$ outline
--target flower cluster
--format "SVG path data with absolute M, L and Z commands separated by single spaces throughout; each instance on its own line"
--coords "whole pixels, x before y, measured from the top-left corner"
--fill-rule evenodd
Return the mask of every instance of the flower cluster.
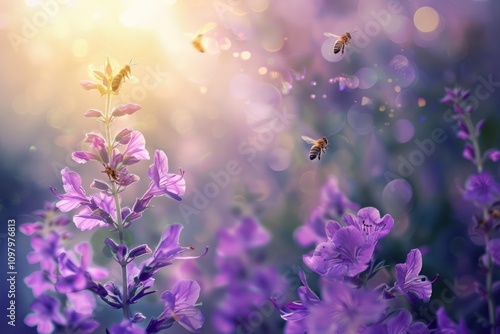
M 252 314 L 262 315 L 256 312 L 273 312 L 273 305 L 267 298 L 274 291 L 284 291 L 285 287 L 276 268 L 264 266 L 262 257 L 252 255 L 252 251 L 269 243 L 271 236 L 270 232 L 265 229 L 255 217 L 247 216 L 239 219 L 237 224 L 229 228 L 221 228 L 218 232 L 219 243 L 216 252 L 216 265 L 218 269 L 218 273 L 214 280 L 215 287 L 224 287 L 224 293 L 215 312 L 212 320 L 217 333 L 229 333 L 248 332 L 255 330 L 250 324 Z
M 26 234 L 32 235 L 32 244 L 35 251 L 27 256 L 30 263 L 40 262 L 41 270 L 26 278 L 26 283 L 32 287 L 37 298 L 31 307 L 35 313 L 27 317 L 25 321 L 29 326 L 37 325 L 40 333 L 52 332 L 55 326 L 78 326 L 78 332 L 92 332 L 100 325 L 89 317 L 91 313 L 83 313 L 68 306 L 61 305 L 59 301 L 44 292 L 53 291 L 66 296 L 74 305 L 89 305 L 90 302 L 76 302 L 76 298 L 91 297 L 95 305 L 94 296 L 99 297 L 105 304 L 114 309 L 122 309 L 123 321 L 109 327 L 105 332 L 113 334 L 124 333 L 155 333 L 171 327 L 176 322 L 192 332 L 199 332 L 204 322 L 203 314 L 196 308 L 200 290 L 198 283 L 191 280 L 179 280 L 171 289 L 163 292 L 160 299 L 165 305 L 163 311 L 156 317 L 152 317 L 145 328 L 136 325 L 147 318 L 140 312 L 132 312 L 131 307 L 144 297 L 153 293 L 154 278 L 161 268 L 168 266 L 178 260 L 196 258 L 200 256 L 185 256 L 186 252 L 194 251 L 193 247 L 180 246 L 179 241 L 182 225 L 173 224 L 166 227 L 154 252 L 147 244 L 132 246 L 125 243 L 125 231 L 148 209 L 153 198 L 164 196 L 180 201 L 185 193 L 186 187 L 183 170 L 178 174 L 169 172 L 167 155 L 161 150 L 155 150 L 153 161 L 148 170 L 149 187 L 132 205 L 124 205 L 121 194 L 140 179 L 128 171 L 129 167 L 151 158 L 143 134 L 137 130 L 123 129 L 112 134 L 111 125 L 115 119 L 138 112 L 142 106 L 131 103 L 111 107 L 111 97 L 119 93 L 121 85 L 130 74 L 130 66 L 126 65 L 120 70 L 113 68 L 108 56 L 103 70 L 92 70 L 91 75 L 99 82 L 81 81 L 82 87 L 87 90 L 97 89 L 106 99 L 105 111 L 93 109 L 86 112 L 85 116 L 97 119 L 104 127 L 103 133 L 88 133 L 84 141 L 89 148 L 72 153 L 73 160 L 81 164 L 96 162 L 101 169 L 100 174 L 105 177 L 94 179 L 89 186 L 95 191 L 89 194 L 85 191 L 80 174 L 67 168 L 61 170 L 64 192 L 60 193 L 50 188 L 59 200 L 40 216 L 47 217 L 45 224 L 26 224 L 23 228 Z M 117 238 L 106 238 L 103 242 L 121 271 L 121 282 L 103 281 L 108 275 L 107 271 L 92 266 L 91 249 L 89 243 L 82 243 L 74 246 L 74 252 L 64 250 L 60 244 L 61 238 L 67 238 L 66 232 L 56 233 L 57 227 L 69 225 L 70 220 L 54 213 L 75 211 L 73 222 L 80 231 L 104 228 L 117 232 Z M 150 256 L 147 260 L 136 264 L 136 258 Z M 66 312 L 65 317 L 59 313 L 60 305 Z
M 24 322 L 29 326 L 36 326 L 39 333 L 51 333 L 60 331 L 67 333 L 93 333 L 99 326 L 98 322 L 93 319 L 93 313 L 96 302 L 95 297 L 87 291 L 74 292 L 63 289 L 67 280 L 68 266 L 64 259 L 75 256 L 74 252 L 66 251 L 64 245 L 73 237 L 65 228 L 71 223 L 70 219 L 57 208 L 54 203 L 47 202 L 42 210 L 35 211 L 33 215 L 39 219 L 34 222 L 22 224 L 19 231 L 31 237 L 31 245 L 34 251 L 27 255 L 27 259 L 30 264 L 39 264 L 40 269 L 27 276 L 24 280 L 25 284 L 31 289 L 35 298 L 30 307 L 33 312 L 27 315 Z M 74 249 L 85 258 L 86 266 L 90 266 L 90 257 L 88 243 L 81 243 Z M 107 272 L 101 268 L 93 268 L 94 279 L 107 277 Z M 85 284 L 85 278 L 77 284 Z
M 357 214 L 343 213 L 340 221 L 320 219 L 318 225 L 324 225 L 324 240 L 320 239 L 313 251 L 303 256 L 303 262 L 311 270 L 320 276 L 321 298 L 309 287 L 304 271 L 298 274 L 303 285 L 297 291 L 299 300 L 281 305 L 274 301 L 283 319 L 287 321 L 285 333 L 429 333 L 427 325 L 419 321 L 414 322 L 410 313 L 405 310 L 390 311 L 388 300 L 402 294 L 413 304 L 429 301 L 432 293 L 432 282 L 425 276 L 420 274 L 422 267 L 422 254 L 417 248 L 409 252 L 405 262 L 395 265 L 396 280 L 390 288 L 386 283 L 370 288 L 369 280 L 375 276 L 378 271 L 386 267 L 383 262 L 376 263 L 374 254 L 378 241 L 389 234 L 394 225 L 394 219 L 388 214 L 381 217 L 379 211 L 372 207 L 360 208 Z M 331 188 L 332 178 L 322 190 Z M 336 194 L 336 198 L 347 198 L 343 194 Z M 345 199 L 342 203 L 352 203 Z
M 456 136 L 465 141 L 465 146 L 462 156 L 466 159 L 473 162 L 476 170 L 466 179 L 463 191 L 463 198 L 475 204 L 478 208 L 478 214 L 473 217 L 473 223 L 470 236 L 476 236 L 484 240 L 485 252 L 480 261 L 481 271 L 486 273 L 486 284 L 476 283 L 481 298 L 487 302 L 489 313 L 489 321 L 488 325 L 490 333 L 494 333 L 498 328 L 497 314 L 500 309 L 495 306 L 493 274 L 495 264 L 500 266 L 500 239 L 493 236 L 500 226 L 500 213 L 498 209 L 500 202 L 500 185 L 490 173 L 484 170 L 484 165 L 489 161 L 496 162 L 500 160 L 500 150 L 494 148 L 481 152 L 479 141 L 482 129 L 485 124 L 484 118 L 474 124 L 472 117 L 473 105 L 469 102 L 470 91 L 457 88 L 453 89 L 445 88 L 445 95 L 440 102 L 452 105 L 452 116 L 456 121 Z M 443 322 L 449 325 L 450 321 L 441 316 Z M 460 328 L 465 328 L 465 324 L 460 324 Z
M 332 219 L 338 219 L 345 213 L 350 212 L 354 212 L 359 209 L 359 205 L 349 200 L 349 198 L 340 190 L 336 176 L 330 176 L 326 183 L 324 185 L 321 190 L 319 202 L 317 206 L 312 212 L 306 222 L 295 231 L 294 235 L 297 242 L 301 247 L 306 247 L 318 242 L 326 240 L 325 227 L 325 221 Z

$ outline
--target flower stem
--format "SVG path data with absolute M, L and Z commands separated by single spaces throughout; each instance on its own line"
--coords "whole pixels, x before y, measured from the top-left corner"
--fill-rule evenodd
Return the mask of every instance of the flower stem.
M 495 334 L 496 321 L 495 310 L 495 302 L 493 294 L 493 265 L 491 255 L 487 249 L 487 245 L 489 241 L 489 234 L 486 234 L 485 239 L 485 251 L 487 259 L 486 287 L 488 308 L 490 329 L 490 334 Z M 482 157 L 478 140 L 478 135 L 476 132 L 469 115 L 467 113 L 463 118 L 465 124 L 469 132 L 470 140 L 473 146 L 475 155 L 475 163 L 479 174 L 483 171 L 483 164 Z M 489 219 L 488 214 L 487 208 L 483 206 L 483 221 Z
M 110 127 L 111 119 L 111 94 L 109 91 L 106 95 L 105 122 L 105 135 L 107 143 L 108 159 L 109 159 L 108 163 L 112 163 L 111 162 L 113 151 L 113 144 L 111 140 L 111 131 Z M 111 188 L 115 204 L 116 210 L 116 221 L 118 229 L 119 239 L 120 244 L 125 244 L 124 239 L 124 229 L 123 222 L 121 214 L 121 203 L 119 198 L 118 189 L 115 182 L 112 179 L 111 184 Z M 120 263 L 121 267 L 122 275 L 122 291 L 123 297 L 122 304 L 123 316 L 125 320 L 129 320 L 130 316 L 128 300 L 128 289 L 127 270 L 126 263 Z

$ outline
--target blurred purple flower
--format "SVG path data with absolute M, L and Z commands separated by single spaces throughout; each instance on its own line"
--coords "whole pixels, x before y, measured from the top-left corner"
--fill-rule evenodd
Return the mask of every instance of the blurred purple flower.
M 33 212 L 33 215 L 43 220 L 43 222 L 36 221 L 36 222 L 22 224 L 19 228 L 20 231 L 26 235 L 30 236 L 36 234 L 41 233 L 43 234 L 49 231 L 55 230 L 61 227 L 65 227 L 71 222 L 70 219 L 57 208 L 55 202 L 45 202 L 43 210 L 37 210 Z M 69 232 L 64 232 L 63 237 L 69 234 Z
M 316 207 L 312 212 L 309 217 L 303 225 L 297 228 L 294 232 L 294 237 L 297 243 L 302 247 L 307 247 L 313 244 L 322 242 L 326 240 L 325 229 L 325 213 L 323 207 Z
M 474 201 L 481 205 L 488 205 L 500 196 L 500 186 L 493 178 L 490 174 L 486 172 L 476 174 L 471 174 L 466 181 L 465 186 L 465 190 L 463 194 L 464 198 L 468 200 Z
M 267 244 L 271 238 L 271 234 L 259 222 L 255 217 L 244 217 L 240 223 L 230 228 L 220 228 L 217 234 L 219 243 L 217 250 L 217 253 L 223 255 L 235 255 L 241 252 Z
M 68 305 L 76 312 L 82 314 L 86 314 L 91 315 L 96 305 L 96 301 L 94 295 L 89 291 L 84 290 L 82 291 L 67 293 L 66 296 L 68 300 Z
M 305 274 L 302 270 L 299 273 L 299 277 L 303 285 L 304 286 L 299 287 L 297 291 L 300 300 L 288 303 L 282 307 L 280 307 L 273 301 L 276 307 L 279 311 L 282 318 L 287 321 L 293 322 L 302 320 L 307 317 L 310 313 L 310 308 L 321 303 L 322 303 L 319 297 L 312 291 L 307 282 Z M 306 325 L 306 323 L 302 321 L 302 326 L 293 326 L 296 327 L 301 327 Z
M 160 241 L 151 259 L 147 261 L 145 265 L 142 268 L 138 276 L 140 281 L 145 281 L 155 275 L 160 268 L 170 265 L 177 259 L 192 259 L 200 257 L 204 255 L 208 252 L 208 247 L 205 252 L 205 253 L 200 256 L 186 257 L 181 257 L 182 254 L 195 248 L 191 247 L 181 247 L 179 244 L 179 239 L 180 233 L 183 228 L 182 224 L 173 224 L 167 227 L 166 227 L 162 234 Z
M 141 109 L 141 106 L 137 104 L 132 103 L 128 103 L 126 104 L 121 104 L 117 106 L 112 110 L 112 114 L 111 115 L 115 117 L 118 117 L 126 115 L 131 115 L 137 111 Z
M 362 330 L 361 334 L 425 334 L 430 333 L 428 326 L 421 322 L 412 322 L 413 320 L 411 314 L 406 310 L 400 310 L 396 315 L 391 317 L 387 320 L 382 323 L 367 327 L 363 330 Z
M 33 301 L 30 307 L 30 309 L 35 313 L 31 313 L 26 316 L 24 320 L 25 324 L 31 327 L 37 326 L 37 331 L 42 334 L 49 333 L 53 333 L 55 329 L 54 323 L 61 325 L 66 325 L 66 320 L 59 311 L 60 304 L 58 300 L 48 295 L 44 294 Z
M 309 317 L 307 318 L 308 334 L 341 333 L 356 333 L 365 326 L 373 323 L 379 320 L 386 308 L 385 302 L 381 299 L 377 293 L 363 289 L 354 289 L 344 283 L 322 280 L 322 295 L 323 303 L 317 304 L 311 307 Z
M 354 226 L 368 238 L 371 242 L 375 242 L 386 236 L 390 232 L 394 225 L 394 219 L 388 214 L 384 215 L 381 219 L 380 213 L 376 208 L 370 207 L 366 207 L 359 210 L 356 216 L 350 214 L 346 214 L 342 217 L 342 221 L 348 226 Z
M 487 161 L 489 159 L 494 162 L 496 162 L 500 160 L 500 151 L 496 149 L 490 149 L 486 151 L 485 151 L 483 155 L 483 161 Z
M 393 288 L 395 291 L 404 295 L 413 303 L 415 303 L 419 300 L 426 302 L 428 302 L 432 293 L 432 283 L 425 275 L 419 275 L 422 268 L 422 255 L 419 249 L 412 249 L 407 255 L 406 262 L 395 266 L 397 279 Z
M 56 189 L 51 187 L 52 192 L 60 199 L 56 204 L 57 208 L 63 212 L 67 212 L 77 208 L 82 205 L 89 204 L 89 199 L 88 199 L 82 186 L 81 187 L 82 182 L 81 178 L 78 173 L 72 171 L 66 166 L 61 172 L 63 182 L 63 186 L 66 193 L 61 195 L 55 192 Z
M 41 269 L 48 271 L 53 269 L 53 265 L 61 252 L 64 251 L 60 244 L 60 235 L 53 231 L 45 237 L 38 235 L 33 236 L 31 240 L 31 245 L 34 251 L 30 252 L 27 256 L 27 261 L 31 264 L 38 263 L 39 261 Z
M 500 238 L 495 238 L 497 239 L 490 240 L 487 245 L 486 248 L 488 252 L 491 256 L 492 260 L 496 265 L 500 266 Z
M 83 314 L 76 311 L 72 309 L 67 309 L 66 313 L 67 323 L 66 330 L 70 333 L 88 334 L 95 333 L 98 327 L 99 327 L 99 323 L 95 320 L 91 318 L 91 314 Z
M 372 257 L 374 249 L 374 243 L 365 239 L 360 230 L 353 226 L 347 227 L 339 227 L 328 241 L 318 245 L 312 255 L 305 255 L 303 258 L 304 263 L 311 269 L 320 275 L 329 278 L 342 279 L 344 276 L 353 277 L 367 269 L 369 263 Z
M 131 321 L 127 320 L 124 320 L 118 324 L 114 324 L 111 328 L 107 329 L 106 332 L 108 334 L 144 334 L 149 333 L 142 328 L 136 325 Z
M 24 278 L 24 282 L 32 291 L 34 296 L 37 297 L 44 293 L 48 290 L 50 291 L 54 291 L 54 284 L 48 277 L 48 272 L 46 271 L 36 271 L 29 275 Z M 50 267 L 55 268 L 55 264 L 53 262 Z M 52 270 L 48 271 L 52 272 Z
M 185 194 L 186 184 L 184 177 L 184 171 L 180 170 L 180 175 L 167 172 L 169 171 L 168 164 L 168 159 L 165 153 L 160 150 L 155 150 L 154 164 L 149 167 L 148 175 L 152 181 L 147 192 L 143 195 L 142 200 L 146 200 L 150 199 L 154 196 L 159 196 L 166 195 L 180 202 L 181 198 L 180 196 Z
M 359 209 L 359 205 L 349 200 L 349 199 L 340 189 L 338 183 L 338 179 L 334 176 L 330 176 L 326 182 L 321 189 L 320 202 L 319 206 L 325 209 L 325 210 L 330 216 L 326 218 L 334 219 L 338 218 L 348 211 L 355 211 Z
M 438 329 L 436 333 L 439 334 L 468 334 L 469 332 L 463 319 L 461 319 L 458 325 L 453 322 L 448 316 L 444 308 L 440 307 L 436 313 Z
M 158 318 L 152 318 L 149 323 L 146 329 L 146 333 L 156 333 L 162 330 L 170 327 L 176 322 L 188 330 L 195 333 L 200 333 L 204 321 L 204 317 L 200 310 L 195 307 L 200 291 L 200 287 L 196 281 L 188 280 L 181 280 L 175 284 L 170 291 L 166 291 L 161 295 L 161 299 L 166 303 L 163 311 Z
M 108 274 L 106 269 L 98 267 L 91 267 L 91 262 L 92 256 L 90 246 L 88 243 L 80 243 L 75 248 L 77 253 L 81 254 L 80 264 L 79 266 L 75 264 L 76 261 L 72 260 L 70 254 L 66 253 L 62 253 L 59 257 L 59 266 L 61 274 L 55 286 L 57 291 L 64 294 L 88 289 L 102 297 L 106 295 L 107 293 L 104 287 L 93 281 L 105 278 Z

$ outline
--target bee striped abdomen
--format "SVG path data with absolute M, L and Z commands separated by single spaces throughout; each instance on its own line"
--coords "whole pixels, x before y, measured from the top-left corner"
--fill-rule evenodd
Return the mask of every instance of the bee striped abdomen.
M 335 54 L 339 53 L 342 48 L 343 44 L 341 41 L 337 41 L 334 46 L 334 54 Z
M 313 160 L 319 155 L 320 151 L 320 147 L 318 146 L 313 146 L 310 151 L 309 157 L 311 161 L 312 160 Z

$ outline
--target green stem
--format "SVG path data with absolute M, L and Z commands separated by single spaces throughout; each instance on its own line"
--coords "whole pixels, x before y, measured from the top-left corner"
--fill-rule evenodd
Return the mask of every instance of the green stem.
M 121 214 L 121 203 L 119 198 L 118 189 L 115 182 L 111 179 L 111 188 L 113 197 L 115 202 L 116 212 L 117 222 L 116 220 L 118 231 L 120 244 L 125 244 L 124 239 L 124 229 L 123 222 Z M 111 131 L 110 127 L 111 119 L 111 95 L 109 92 L 106 94 L 105 125 L 105 135 L 107 143 L 107 147 L 108 155 L 109 159 L 112 159 L 113 147 L 113 143 L 111 140 Z M 120 263 L 121 267 L 122 275 L 122 279 L 123 309 L 123 316 L 125 320 L 129 320 L 130 316 L 128 300 L 128 289 L 127 270 L 126 263 Z M 111 161 L 107 162 L 110 163 Z

